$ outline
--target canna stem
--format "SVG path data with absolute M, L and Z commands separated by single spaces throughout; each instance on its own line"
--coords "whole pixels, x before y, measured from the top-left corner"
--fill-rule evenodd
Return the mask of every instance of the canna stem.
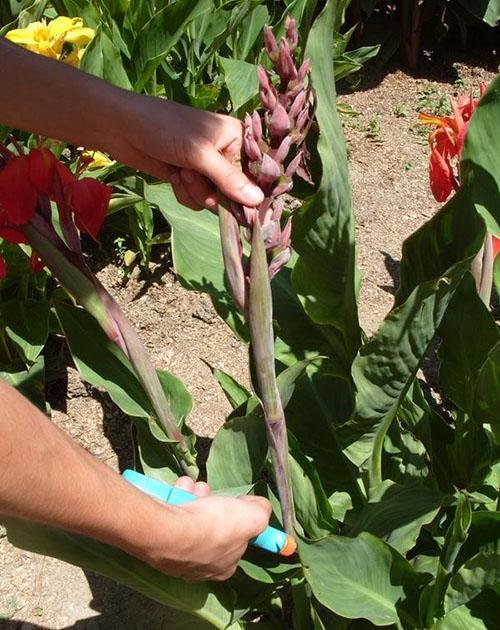
M 219 194 L 218 214 L 219 218 L 219 225 L 222 251 L 225 270 L 225 277 L 227 285 L 236 306 L 241 313 L 247 315 L 246 285 L 241 257 L 242 255 L 242 249 L 239 223 L 229 208 L 229 202 Z
M 124 353 L 130 360 L 153 408 L 156 417 L 169 439 L 175 441 L 174 454 L 182 471 L 194 479 L 198 477 L 198 470 L 194 459 L 176 422 L 155 370 L 144 347 L 135 330 L 112 297 L 87 267 L 82 255 L 70 250 L 57 235 L 52 226 L 41 217 L 35 214 L 29 224 L 23 226 L 23 231 L 29 242 L 52 273 L 66 290 L 98 321 L 106 334 Z
M 286 533 L 294 535 L 295 517 L 289 469 L 287 428 L 283 408 L 277 385 L 275 369 L 274 340 L 272 321 L 272 298 L 265 247 L 259 219 L 255 216 L 252 235 L 252 249 L 250 259 L 249 307 L 249 322 L 251 343 L 260 400 L 262 405 L 276 482 L 283 515 L 283 522 Z

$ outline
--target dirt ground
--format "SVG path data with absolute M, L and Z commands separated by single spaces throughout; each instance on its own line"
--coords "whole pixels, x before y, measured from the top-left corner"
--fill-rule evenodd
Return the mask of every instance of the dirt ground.
M 363 276 L 360 304 L 361 324 L 369 335 L 374 331 L 391 307 L 398 280 L 398 267 L 402 241 L 436 212 L 437 205 L 429 193 L 427 169 L 428 153 L 424 135 L 415 126 L 417 109 L 431 110 L 442 104 L 442 95 L 468 91 L 471 83 L 488 82 L 495 76 L 491 70 L 499 62 L 492 59 L 474 64 L 446 64 L 436 71 L 429 65 L 426 76 L 414 78 L 399 70 L 365 80 L 355 92 L 342 94 L 338 101 L 351 107 L 359 115 L 343 117 L 354 196 L 359 263 Z M 110 264 L 98 274 L 135 323 L 157 366 L 172 371 L 186 383 L 194 399 L 195 407 L 190 423 L 200 435 L 213 436 L 230 409 L 205 362 L 228 372 L 242 382 L 247 382 L 246 350 L 218 318 L 206 296 L 186 292 L 167 268 L 157 268 L 152 284 L 133 279 L 123 289 L 119 270 Z M 0 629 L 37 628 L 123 629 L 198 628 L 197 622 L 188 617 L 185 623 L 173 625 L 166 609 L 110 581 L 49 558 L 41 557 L 14 549 L 0 530 Z M 114 468 L 123 469 L 131 460 L 129 429 L 122 415 L 107 396 L 82 383 L 74 370 L 68 369 L 67 398 L 59 400 L 53 412 L 52 420 L 91 453 Z

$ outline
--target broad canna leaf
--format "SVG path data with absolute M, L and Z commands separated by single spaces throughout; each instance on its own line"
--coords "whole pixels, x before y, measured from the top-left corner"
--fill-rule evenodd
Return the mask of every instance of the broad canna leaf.
M 332 60 L 324 51 L 330 49 L 335 18 L 336 3 L 329 2 L 312 27 L 309 36 L 304 57 L 310 58 L 312 83 L 317 97 L 316 117 L 319 127 L 317 149 L 321 163 L 321 180 L 316 182 L 317 192 L 306 201 L 293 220 L 292 243 L 299 256 L 293 271 L 293 283 L 308 315 L 315 323 L 323 325 L 324 333 L 341 361 L 349 366 L 361 343 L 356 304 L 354 226 L 345 145 L 340 121 L 333 103 L 336 99 Z
M 138 34 L 132 55 L 134 61 L 136 80 L 134 87 L 135 91 L 141 91 L 147 82 L 153 75 L 157 67 L 179 40 L 190 23 L 199 16 L 214 9 L 214 3 L 210 0 L 204 0 L 194 3 L 189 0 L 178 0 L 165 6 L 152 17 L 143 27 Z
M 500 0 L 458 0 L 471 14 L 487 23 L 489 26 L 496 27 L 500 19 Z
M 468 603 L 481 593 L 490 589 L 500 597 L 500 553 L 490 553 L 482 551 L 465 562 L 453 576 L 451 579 L 445 594 L 444 607 L 447 612 L 457 607 Z
M 48 302 L 29 299 L 23 300 L 10 300 L 0 304 L 0 322 L 5 328 L 6 335 L 15 345 L 24 361 L 28 364 L 32 364 L 37 358 L 45 345 L 49 331 L 49 316 L 50 308 Z
M 369 532 L 385 541 L 404 556 L 415 546 L 418 537 L 423 526 L 431 523 L 437 514 L 446 497 L 440 492 L 419 484 L 402 486 L 387 480 L 373 490 L 369 502 L 360 509 L 350 515 L 350 520 L 353 524 L 349 531 L 350 536 L 355 536 L 364 531 Z
M 255 65 L 235 59 L 220 57 L 219 60 L 224 73 L 225 83 L 230 95 L 232 107 L 234 111 L 238 110 L 257 95 L 259 87 Z
M 299 553 L 306 579 L 310 586 L 314 596 L 321 604 L 337 614 L 350 619 L 367 619 L 377 626 L 388 626 L 399 622 L 399 610 L 405 607 L 406 594 L 411 591 L 416 592 L 425 580 L 411 568 L 408 562 L 390 546 L 368 533 L 362 533 L 355 538 L 331 536 L 315 542 L 299 542 Z M 411 616 L 411 612 L 405 610 L 404 618 L 408 622 L 413 623 L 412 627 L 418 627 L 418 621 Z
M 170 577 L 117 549 L 90 538 L 37 524 L 11 519 L 2 519 L 7 527 L 9 541 L 17 547 L 32 552 L 54 557 L 82 568 L 96 572 L 127 586 L 162 604 L 193 613 L 212 624 L 216 628 L 226 628 L 232 624 L 232 610 L 234 603 L 234 594 L 228 584 L 215 584 L 207 582 L 188 584 L 183 580 Z
M 483 218 L 489 232 L 500 238 L 500 138 L 498 132 L 498 121 L 500 117 L 500 77 L 497 77 L 484 94 L 474 112 L 470 121 L 461 154 L 461 175 L 462 181 L 470 185 L 476 210 Z M 497 11 L 500 15 L 500 6 Z
M 454 403 L 464 411 L 471 414 L 475 404 L 476 394 L 476 386 L 481 369 L 489 353 L 500 340 L 500 331 L 489 311 L 479 297 L 471 274 L 466 274 L 454 296 L 440 329 L 441 342 L 439 354 L 441 360 L 440 379 L 445 393 Z M 490 422 L 489 418 L 482 419 L 478 413 L 477 422 Z
M 27 371 L 24 366 L 13 365 L 8 369 L 0 370 L 0 378 L 23 394 L 30 402 L 40 409 L 43 413 L 47 413 L 47 406 L 45 398 L 45 363 L 43 355 L 40 355 Z

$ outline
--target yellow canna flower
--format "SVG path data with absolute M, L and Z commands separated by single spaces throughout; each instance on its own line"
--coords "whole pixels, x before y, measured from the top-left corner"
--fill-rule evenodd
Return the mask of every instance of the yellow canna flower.
M 84 48 L 93 38 L 95 34 L 93 29 L 84 27 L 82 17 L 71 18 L 64 16 L 59 16 L 47 24 L 45 21 L 33 22 L 23 29 L 15 29 L 8 32 L 5 37 L 13 42 L 23 46 L 33 52 L 51 58 L 60 60 L 71 65 L 78 66 Z
M 96 150 L 97 151 L 85 151 L 80 155 L 87 160 L 91 160 L 87 164 L 87 168 L 90 169 L 102 168 L 106 167 L 111 166 L 116 162 L 108 157 L 108 156 L 101 152 Z

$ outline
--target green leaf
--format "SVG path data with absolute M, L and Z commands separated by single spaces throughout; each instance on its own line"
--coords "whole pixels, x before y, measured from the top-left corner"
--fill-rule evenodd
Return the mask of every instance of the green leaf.
M 30 366 L 29 370 L 23 369 L 17 369 L 13 365 L 10 370 L 0 371 L 0 378 L 17 390 L 44 413 L 48 412 L 45 397 L 45 364 L 43 356 L 39 356 L 36 360 L 34 364 Z
M 354 223 L 347 165 L 347 157 L 341 124 L 334 104 L 336 99 L 332 60 L 325 53 L 331 46 L 337 3 L 329 2 L 314 23 L 309 34 L 305 55 L 311 61 L 311 76 L 317 99 L 316 119 L 320 128 L 317 149 L 321 162 L 321 180 L 316 182 L 317 192 L 307 200 L 294 217 L 292 241 L 299 256 L 293 272 L 293 284 L 303 303 L 306 311 L 313 321 L 324 326 L 325 335 L 340 356 L 341 361 L 350 364 L 361 343 L 356 304 L 355 274 Z
M 500 596 L 500 554 L 494 553 L 480 552 L 465 563 L 453 576 L 446 591 L 444 603 L 445 611 L 449 611 L 457 607 L 468 603 L 483 591 L 490 588 Z
M 235 330 L 244 331 L 243 320 L 235 308 L 230 297 L 225 288 L 224 271 L 220 242 L 218 220 L 215 215 L 207 211 L 195 213 L 189 211 L 177 202 L 170 186 L 163 184 L 161 185 L 145 185 L 145 195 L 147 200 L 158 206 L 160 210 L 172 227 L 172 255 L 175 269 L 182 283 L 186 288 L 205 292 L 209 294 L 219 315 Z
M 498 22 L 500 19 L 500 0 L 458 0 L 469 12 L 489 25 L 493 27 L 497 26 Z
M 329 501 L 321 482 L 318 472 L 301 450 L 298 442 L 293 435 L 289 434 L 290 455 L 289 462 L 295 509 L 298 520 L 310 538 L 319 538 L 337 531 L 337 524 L 334 517 L 333 508 Z
M 232 418 L 225 423 L 218 432 L 212 444 L 207 462 L 207 481 L 213 489 L 222 489 L 234 486 L 239 486 L 253 483 L 257 478 L 265 463 L 268 450 L 264 421 L 257 411 L 248 416 Z
M 213 9 L 214 3 L 210 0 L 201 0 L 194 3 L 189 0 L 179 0 L 167 5 L 152 17 L 150 21 L 146 23 L 139 33 L 136 39 L 132 56 L 134 60 L 137 80 L 133 88 L 137 91 L 141 91 L 146 83 L 153 75 L 157 67 L 186 31 L 189 24 L 198 17 Z
M 455 294 L 441 326 L 440 331 L 442 341 L 439 351 L 441 361 L 440 372 L 440 379 L 445 393 L 455 404 L 468 413 L 472 412 L 476 391 L 476 385 L 480 370 L 486 357 L 495 345 L 500 342 L 500 332 L 489 311 L 478 295 L 472 276 L 468 273 L 464 278 Z M 498 417 L 498 406 L 496 410 Z
M 211 623 L 217 628 L 225 628 L 232 622 L 233 593 L 228 585 L 203 582 L 188 584 L 183 580 L 170 577 L 117 549 L 93 539 L 40 525 L 12 519 L 3 519 L 7 527 L 9 541 L 19 548 L 60 559 L 85 569 L 93 571 L 129 587 L 162 604 L 195 614 Z
M 500 116 L 500 77 L 497 77 L 483 96 L 474 112 L 468 127 L 467 132 L 461 154 L 461 173 L 462 181 L 470 183 L 472 187 L 473 200 L 477 211 L 485 221 L 488 232 L 500 238 L 500 140 L 497 127 Z
M 102 78 L 108 82 L 124 89 L 131 89 L 131 84 L 123 65 L 120 50 L 109 36 L 103 30 L 98 29 L 96 35 L 87 47 L 80 63 L 80 69 L 96 76 Z
M 479 595 L 466 605 L 463 605 L 453 609 L 440 619 L 432 626 L 432 630 L 490 630 L 496 626 L 498 621 L 498 595 L 491 591 L 485 591 Z
M 490 422 L 495 435 L 500 435 L 500 417 L 499 413 L 500 405 L 500 340 L 490 351 L 480 369 L 476 383 L 476 388 L 473 414 L 480 422 Z
M 299 553 L 305 576 L 312 590 L 314 597 L 322 604 L 337 614 L 350 619 L 366 618 L 376 625 L 389 625 L 398 623 L 399 619 L 398 611 L 404 602 L 407 592 L 416 590 L 422 581 L 422 577 L 415 573 L 407 561 L 388 545 L 368 533 L 363 533 L 355 538 L 347 538 L 334 535 L 314 543 L 299 542 Z M 412 627 L 417 627 L 417 623 L 414 619 Z
M 259 5 L 246 17 L 238 31 L 238 37 L 234 52 L 237 59 L 246 60 L 260 35 L 261 35 L 264 25 L 269 22 L 269 13 L 266 5 Z
M 50 308 L 48 303 L 31 299 L 11 300 L 0 304 L 0 319 L 3 323 L 7 335 L 19 350 L 22 358 L 26 363 L 31 364 L 36 360 L 45 345 L 49 331 L 49 318 Z
M 423 526 L 432 522 L 439 511 L 445 497 L 439 492 L 421 485 L 402 486 L 387 480 L 373 490 L 369 502 L 360 510 L 350 515 L 350 519 L 353 524 L 349 534 L 356 537 L 360 532 L 365 531 L 377 536 L 392 546 L 404 556 L 415 546 L 418 537 Z
M 68 342 L 69 347 L 77 368 L 83 379 L 95 386 L 101 387 L 107 391 L 112 399 L 126 415 L 139 417 L 147 417 L 151 414 L 149 402 L 128 360 L 118 347 L 108 339 L 94 318 L 81 308 L 66 305 L 61 303 L 56 303 L 56 312 Z
M 214 377 L 221 387 L 226 397 L 233 408 L 236 409 L 246 402 L 251 395 L 244 386 L 237 382 L 233 377 L 221 370 L 213 368 L 211 368 Z
M 226 84 L 230 95 L 233 111 L 237 110 L 258 94 L 259 85 L 255 65 L 235 59 L 220 57 L 219 60 L 223 70 Z
M 359 466 L 370 456 L 379 428 L 392 419 L 415 377 L 420 363 L 438 328 L 463 275 L 469 266 L 469 260 L 457 264 L 440 278 L 420 284 L 404 303 L 390 313 L 374 336 L 360 351 L 353 364 L 352 371 L 357 390 L 356 407 L 353 418 L 338 430 L 342 442 L 350 459 Z

